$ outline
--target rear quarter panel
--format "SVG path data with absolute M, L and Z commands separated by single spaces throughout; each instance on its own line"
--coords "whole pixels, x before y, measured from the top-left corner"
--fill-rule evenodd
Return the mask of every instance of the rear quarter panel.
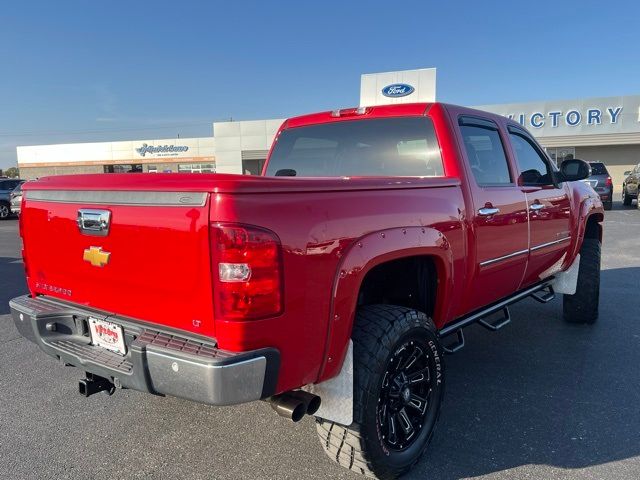
M 338 373 L 348 344 L 359 286 L 369 269 L 381 262 L 402 256 L 426 254 L 439 255 L 452 276 L 464 277 L 465 232 L 461 218 L 462 195 L 458 180 L 438 179 L 439 187 L 429 187 L 429 180 L 393 179 L 393 182 L 409 184 L 394 188 L 388 179 L 380 179 L 381 187 L 377 189 L 315 192 L 246 194 L 217 194 L 212 198 L 211 221 L 238 221 L 267 228 L 279 234 L 283 246 L 285 310 L 280 317 L 245 322 L 216 321 L 216 333 L 220 347 L 235 350 L 245 350 L 269 346 L 278 348 L 281 353 L 281 373 L 278 387 L 279 391 L 322 380 Z M 436 311 L 436 323 L 442 323 L 451 314 L 446 308 Z M 424 184 L 423 188 L 415 188 L 411 182 Z M 357 248 L 359 239 L 367 248 Z M 456 305 L 455 299 L 451 298 L 447 305 Z M 354 189 L 359 179 L 351 179 Z M 328 365 L 321 371 L 325 359 Z

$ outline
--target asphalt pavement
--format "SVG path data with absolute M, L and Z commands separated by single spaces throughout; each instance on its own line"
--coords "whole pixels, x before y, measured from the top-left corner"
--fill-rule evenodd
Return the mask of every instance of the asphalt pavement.
M 513 323 L 495 334 L 474 326 L 467 330 L 467 348 L 446 358 L 447 388 L 441 419 L 429 451 L 407 479 L 640 479 L 640 211 L 618 205 L 605 219 L 600 319 L 595 326 L 566 325 L 561 319 L 561 297 L 545 305 L 528 299 L 511 308 Z M 279 417 L 263 402 L 230 408 L 215 408 L 173 398 L 156 397 L 132 391 L 119 391 L 111 397 L 101 394 L 84 399 L 76 392 L 81 370 L 63 367 L 18 335 L 9 315 L 8 299 L 26 292 L 16 220 L 0 221 L 0 477 L 9 479 L 162 478 L 203 479 L 362 479 L 332 463 L 322 452 L 310 417 L 295 425 Z

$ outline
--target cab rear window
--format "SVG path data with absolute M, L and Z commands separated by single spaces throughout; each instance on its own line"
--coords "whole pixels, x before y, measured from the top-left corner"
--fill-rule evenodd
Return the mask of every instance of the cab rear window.
M 444 175 L 443 163 L 431 120 L 426 117 L 401 117 L 397 118 L 350 120 L 286 129 L 279 135 L 272 151 L 266 174 L 270 176 L 287 175 L 310 177 L 355 176 L 410 176 L 435 177 Z

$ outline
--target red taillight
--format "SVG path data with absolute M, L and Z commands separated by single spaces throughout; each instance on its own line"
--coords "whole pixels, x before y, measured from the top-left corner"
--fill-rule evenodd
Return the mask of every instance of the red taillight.
M 230 224 L 211 224 L 211 244 L 213 264 L 212 273 L 214 277 L 214 301 L 217 317 L 229 320 L 246 320 L 278 315 L 282 312 L 282 279 L 281 246 L 279 238 L 272 232 L 258 227 Z
M 605 182 L 605 186 L 609 187 L 612 186 L 612 181 L 611 177 L 607 177 L 606 181 Z

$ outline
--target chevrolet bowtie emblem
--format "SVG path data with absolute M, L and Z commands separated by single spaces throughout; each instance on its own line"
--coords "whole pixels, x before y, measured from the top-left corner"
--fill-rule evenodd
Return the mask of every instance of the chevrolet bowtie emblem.
M 92 266 L 101 267 L 105 266 L 109 261 L 111 253 L 109 252 L 102 251 L 102 247 L 92 246 L 84 250 L 83 260 L 89 262 Z

